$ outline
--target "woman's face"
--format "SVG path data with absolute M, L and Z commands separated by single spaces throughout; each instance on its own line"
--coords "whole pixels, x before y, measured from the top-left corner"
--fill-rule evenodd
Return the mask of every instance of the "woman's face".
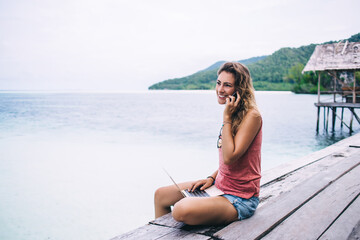
M 233 75 L 233 74 L 224 71 L 219 74 L 216 85 L 216 92 L 219 105 L 220 104 L 225 104 L 226 102 L 226 98 L 227 98 L 232 95 L 235 91 L 235 79 Z

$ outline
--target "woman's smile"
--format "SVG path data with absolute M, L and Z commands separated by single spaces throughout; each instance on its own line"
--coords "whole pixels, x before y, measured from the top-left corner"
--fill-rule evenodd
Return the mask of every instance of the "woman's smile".
M 218 94 L 218 98 L 221 100 L 225 100 L 226 102 L 226 98 L 230 95 L 222 95 Z

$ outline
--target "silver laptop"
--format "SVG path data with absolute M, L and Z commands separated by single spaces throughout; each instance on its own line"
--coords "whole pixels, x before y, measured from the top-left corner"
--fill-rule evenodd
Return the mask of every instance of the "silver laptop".
M 222 195 L 225 194 L 214 185 L 204 190 L 201 190 L 197 189 L 192 192 L 189 192 L 187 189 L 181 190 L 179 186 L 165 169 L 163 169 L 165 172 L 169 177 L 184 197 L 209 197 Z

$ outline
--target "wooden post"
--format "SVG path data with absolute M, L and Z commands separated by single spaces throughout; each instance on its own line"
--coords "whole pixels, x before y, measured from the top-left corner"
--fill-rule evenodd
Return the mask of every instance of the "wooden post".
M 320 106 L 317 106 L 317 120 L 316 131 L 318 134 L 319 130 L 319 125 L 320 111 Z
M 335 104 L 336 100 L 336 90 L 337 90 L 336 86 L 337 82 L 336 77 L 336 72 L 334 71 L 335 78 L 334 76 L 333 79 L 333 85 L 334 83 L 333 90 L 333 101 Z M 331 108 L 332 112 L 332 130 L 334 133 L 335 127 L 336 111 L 336 107 L 333 107 Z
M 341 128 L 343 128 L 343 119 L 344 111 L 344 107 L 342 107 L 341 116 Z
M 329 107 L 327 107 L 327 111 L 326 124 L 326 131 L 328 131 L 328 127 L 329 115 Z
M 356 103 L 356 90 L 355 92 L 356 86 L 356 79 L 355 70 L 352 72 L 354 73 L 354 77 L 353 90 L 353 103 Z
M 333 93 L 333 100 L 335 104 L 336 100 L 336 78 L 337 77 L 332 78 L 334 79 L 334 83 L 332 84 L 334 84 Z M 336 72 L 335 71 L 335 76 L 336 76 Z
M 337 108 L 335 107 L 333 107 L 332 110 L 332 130 L 334 133 L 335 127 L 336 113 Z
M 341 118 L 337 115 L 336 110 L 335 111 L 335 116 L 340 119 L 342 124 L 346 126 L 346 127 L 350 129 L 348 125 L 344 122 L 343 122 Z M 360 117 L 358 121 L 360 125 Z M 354 112 L 354 114 L 356 118 L 356 114 Z
M 323 107 L 324 111 L 323 117 L 324 115 L 323 119 L 323 123 L 324 127 L 323 125 L 324 129 L 326 129 L 326 107 L 325 106 Z
M 356 82 L 355 69 L 354 71 L 354 75 L 353 90 L 353 103 L 356 103 L 356 95 L 355 90 L 356 86 Z M 354 115 L 352 111 L 351 112 L 350 125 L 350 133 L 352 133 L 352 129 L 353 119 Z M 351 108 L 349 109 L 351 110 Z
M 319 71 L 317 72 L 318 76 L 318 92 L 317 90 L 318 96 L 318 105 L 320 102 L 320 73 Z M 320 111 L 321 107 L 319 106 L 318 107 L 317 125 L 317 133 L 319 130 L 319 125 Z M 324 108 L 324 129 L 325 127 L 325 106 Z
M 349 108 L 349 109 L 351 112 L 350 126 L 350 133 L 354 132 L 353 131 L 352 129 L 353 119 L 353 114 L 351 110 L 354 108 Z
M 318 72 L 318 103 L 320 103 L 320 83 L 321 77 L 320 76 L 320 72 Z

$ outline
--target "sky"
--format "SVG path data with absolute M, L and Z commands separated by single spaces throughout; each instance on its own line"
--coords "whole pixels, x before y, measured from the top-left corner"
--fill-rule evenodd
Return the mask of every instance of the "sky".
M 283 47 L 298 47 L 313 43 L 317 44 L 332 40 L 340 41 L 360 32 L 360 0 L 246 0 L 183 0 L 179 1 L 167 0 L 25 0 L 0 0 L 0 90 L 83 91 L 143 91 L 153 84 L 167 79 L 183 77 L 194 73 L 222 60 L 229 61 L 240 60 L 263 55 L 269 55 Z

